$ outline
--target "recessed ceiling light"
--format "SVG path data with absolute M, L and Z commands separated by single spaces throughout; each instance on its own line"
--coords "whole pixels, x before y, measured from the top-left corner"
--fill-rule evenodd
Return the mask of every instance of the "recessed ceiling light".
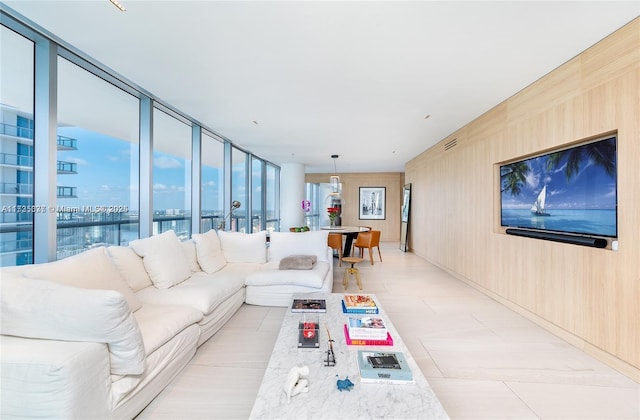
M 117 0 L 109 0 L 111 3 L 121 11 L 124 12 L 126 11 L 126 8 Z
M 426 115 L 424 118 L 425 120 L 430 118 L 430 115 Z
M 255 120 L 251 121 L 256 125 L 260 124 Z

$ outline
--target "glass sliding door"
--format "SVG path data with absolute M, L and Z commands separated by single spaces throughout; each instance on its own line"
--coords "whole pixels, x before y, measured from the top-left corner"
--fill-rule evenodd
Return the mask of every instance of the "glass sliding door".
M 34 154 L 34 43 L 4 26 L 0 26 L 0 104 L 0 206 L 2 210 L 0 214 L 0 266 L 9 266 L 29 264 L 33 263 L 33 232 L 35 211 L 41 210 L 34 208 L 34 191 L 33 186 Z
M 263 218 L 263 194 L 264 190 L 263 185 L 263 175 L 264 161 L 252 156 L 251 163 L 251 192 L 252 196 L 251 203 L 252 207 L 251 212 L 251 232 L 257 232 L 263 230 L 262 224 Z
M 202 136 L 201 156 L 201 232 L 206 232 L 212 229 L 217 229 L 222 221 L 224 214 L 223 206 L 224 198 L 224 143 L 204 132 Z
M 153 117 L 153 235 L 173 229 L 181 240 L 188 240 L 191 235 L 191 166 L 192 132 L 191 126 L 157 108 L 154 108 Z
M 135 97 L 62 57 L 58 57 L 57 183 L 57 259 L 63 258 L 100 245 L 125 245 L 139 237 L 138 185 L 139 169 L 139 100 Z
M 248 154 L 245 152 L 235 147 L 232 147 L 231 190 L 231 195 L 232 201 L 240 201 L 241 207 L 233 211 L 232 218 L 231 230 L 247 233 L 251 232 L 251 226 L 247 220 L 250 214 L 249 209 L 247 185 L 248 179 Z

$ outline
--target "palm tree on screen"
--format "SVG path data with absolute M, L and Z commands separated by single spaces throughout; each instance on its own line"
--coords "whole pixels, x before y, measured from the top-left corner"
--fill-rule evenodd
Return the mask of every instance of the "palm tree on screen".
M 506 165 L 501 167 L 501 182 L 502 186 L 501 193 L 507 191 L 513 196 L 520 195 L 523 186 L 526 181 L 526 176 L 530 171 L 530 169 L 526 162 L 522 161 Z
M 603 168 L 606 173 L 614 179 L 616 175 L 616 148 L 615 139 L 610 140 L 598 142 L 575 148 L 568 150 L 552 153 L 549 157 L 546 163 L 549 171 L 556 169 L 564 157 L 567 156 L 567 163 L 564 171 L 567 181 L 580 172 L 580 163 L 586 161 L 590 161 Z

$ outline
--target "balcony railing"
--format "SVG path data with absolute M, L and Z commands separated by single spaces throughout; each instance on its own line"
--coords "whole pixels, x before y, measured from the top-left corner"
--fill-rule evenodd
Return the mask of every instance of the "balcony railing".
M 77 187 L 58 186 L 57 189 L 57 197 L 60 198 L 75 198 L 77 197 L 76 193 Z
M 57 161 L 57 173 L 60 174 L 77 174 L 77 163 L 68 162 L 62 161 Z
M 57 141 L 58 149 L 69 150 L 77 150 L 77 139 L 75 139 L 63 136 L 58 135 L 57 137 Z
M 0 164 L 4 165 L 15 166 L 28 167 L 33 168 L 33 157 L 21 155 L 10 154 L 4 153 L 0 153 Z
M 29 139 L 33 140 L 33 129 L 28 128 L 24 127 L 19 127 L 14 125 L 10 125 L 5 123 L 0 123 L 0 134 L 3 134 L 16 137 Z
M 33 195 L 33 185 L 29 184 L 17 183 L 0 183 L 0 194 L 23 195 Z
M 138 239 L 139 221 L 136 215 L 121 214 L 101 215 L 101 220 L 88 220 L 98 215 L 70 213 L 59 213 L 57 225 L 57 258 L 59 259 L 74 255 L 96 246 L 121 245 L 126 246 L 133 240 Z M 174 216 L 156 215 L 153 220 L 153 232 L 160 233 L 173 229 L 183 239 L 187 239 L 191 230 L 190 225 L 191 221 L 189 215 L 178 215 Z M 2 241 L 1 253 L 16 254 L 32 250 L 33 244 L 31 239 L 7 240 L 5 236 Z M 0 223 L 0 233 L 7 234 L 22 232 L 29 232 L 33 230 L 33 223 L 16 224 L 4 218 L 4 223 Z M 205 232 L 213 228 L 217 228 L 223 216 L 213 215 L 201 216 L 201 231 Z M 231 223 L 233 230 L 240 226 L 244 226 L 244 217 L 233 215 Z M 259 216 L 252 216 L 254 226 Z M 21 219 L 24 214 L 19 214 Z M 6 216 L 17 216 L 13 214 Z
M 4 123 L 0 123 L 0 134 L 26 139 L 33 140 L 34 138 L 34 130 L 30 128 L 16 126 Z M 57 143 L 58 149 L 65 150 L 77 150 L 77 139 L 71 138 L 65 136 L 57 135 Z

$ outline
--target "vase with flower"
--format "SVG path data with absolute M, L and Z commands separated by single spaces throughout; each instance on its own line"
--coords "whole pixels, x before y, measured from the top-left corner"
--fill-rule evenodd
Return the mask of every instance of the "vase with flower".
M 336 207 L 328 207 L 327 209 L 329 220 L 330 218 L 330 227 L 333 228 L 335 227 L 335 221 L 339 214 L 340 208 Z

